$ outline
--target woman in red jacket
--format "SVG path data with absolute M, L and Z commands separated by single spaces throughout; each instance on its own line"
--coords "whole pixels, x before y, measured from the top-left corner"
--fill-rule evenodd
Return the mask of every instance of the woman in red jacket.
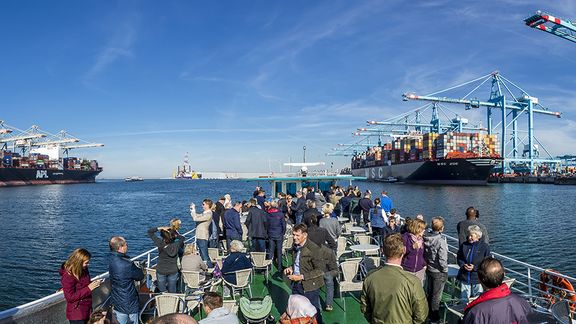
M 90 281 L 90 276 L 88 267 L 91 255 L 86 249 L 78 248 L 73 251 L 66 261 L 62 265 L 60 269 L 61 282 L 66 302 L 66 317 L 71 324 L 85 324 L 88 322 L 92 308 L 92 291 L 101 284 L 101 280 Z

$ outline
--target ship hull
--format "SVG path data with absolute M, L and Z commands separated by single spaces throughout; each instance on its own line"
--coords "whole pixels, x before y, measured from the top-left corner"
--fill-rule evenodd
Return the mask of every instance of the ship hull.
M 447 185 L 486 185 L 491 171 L 496 163 L 495 159 L 483 158 L 466 159 L 462 158 L 460 159 L 444 159 L 432 161 L 418 161 L 386 166 L 367 167 L 352 170 L 353 176 L 364 176 L 370 181 L 388 181 L 388 177 L 393 177 L 402 182 L 416 184 Z
M 91 170 L 87 171 L 83 170 L 68 170 L 46 169 L 18 168 L 0 168 L 0 187 L 22 186 L 29 185 L 63 184 L 86 183 L 94 183 L 96 177 L 102 170 Z

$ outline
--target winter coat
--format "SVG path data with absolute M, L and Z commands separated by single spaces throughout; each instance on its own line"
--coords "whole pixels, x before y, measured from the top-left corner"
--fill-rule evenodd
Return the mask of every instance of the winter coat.
M 272 239 L 282 239 L 286 231 L 286 223 L 284 213 L 278 209 L 275 208 L 271 208 L 267 211 L 268 215 L 268 237 Z
M 481 294 L 479 297 L 466 306 L 463 321 L 464 324 L 499 324 L 522 323 L 528 323 L 528 315 L 533 312 L 528 302 L 523 298 L 510 292 L 509 288 L 505 283 Z
M 324 260 L 322 259 L 319 246 L 309 239 L 308 238 L 302 247 L 298 246 L 293 250 L 293 260 L 295 260 L 300 253 L 300 258 L 299 262 L 300 266 L 300 274 L 304 276 L 302 283 L 304 291 L 308 292 L 316 290 L 324 286 L 324 281 L 323 277 L 325 266 Z
M 296 203 L 291 206 L 291 210 L 296 213 L 301 212 L 299 213 L 304 213 L 307 207 L 306 205 L 306 201 L 305 197 L 301 197 L 301 198 L 296 199 Z
M 210 235 L 209 228 L 212 220 L 213 214 L 211 210 L 207 210 L 200 214 L 193 212 L 191 212 L 192 219 L 197 223 L 196 228 L 196 239 L 204 240 L 208 240 Z
M 458 280 L 466 284 L 470 284 L 470 285 L 479 283 L 477 271 L 478 268 L 483 259 L 490 255 L 490 248 L 488 244 L 484 242 L 480 241 L 472 243 L 467 241 L 461 244 L 457 254 L 457 261 L 459 266 L 461 267 L 457 276 Z M 464 270 L 464 264 L 473 264 L 475 268 L 471 272 Z
M 156 266 L 157 273 L 164 275 L 168 275 L 176 273 L 179 271 L 177 264 L 178 255 L 179 249 L 184 247 L 184 240 L 180 240 L 169 243 L 165 243 L 165 241 L 157 236 L 158 229 L 155 227 L 149 229 L 147 233 L 154 243 L 158 249 L 158 253 L 157 268 Z
M 321 246 L 320 247 L 320 255 L 321 255 L 325 265 L 325 272 L 330 274 L 332 277 L 336 277 L 337 278 L 339 274 L 339 268 L 334 251 L 323 245 Z
M 111 252 L 109 260 L 109 276 L 111 287 L 110 301 L 116 311 L 125 314 L 134 314 L 139 312 L 139 300 L 138 293 L 134 281 L 140 281 L 144 279 L 144 272 L 139 268 L 124 254 L 116 252 Z
M 313 225 L 313 226 L 308 227 L 308 239 L 314 242 L 318 246 L 322 245 L 326 245 L 331 249 L 335 251 L 337 249 L 337 245 L 328 232 L 325 228 L 321 228 L 317 226 Z
M 89 320 L 92 309 L 92 292 L 88 286 L 91 281 L 88 269 L 84 269 L 82 274 L 78 280 L 64 269 L 64 265 L 63 263 L 59 271 L 61 278 L 61 283 L 66 303 L 66 318 L 69 320 Z
M 343 213 L 345 214 L 349 214 L 350 212 L 350 204 L 352 197 L 353 196 L 345 196 L 341 198 L 339 202 L 340 202 L 341 208 Z
M 425 255 L 425 259 L 427 266 L 427 271 L 439 273 L 448 273 L 448 246 L 446 241 L 439 232 L 433 232 L 429 234 L 424 236 Z
M 268 239 L 267 233 L 268 223 L 268 214 L 263 210 L 257 207 L 253 206 L 249 208 L 247 217 L 245 223 L 248 229 L 248 236 L 251 238 Z
M 379 206 L 375 206 L 374 208 L 370 209 L 370 221 L 372 228 L 385 228 L 386 224 L 385 220 L 383 216 L 383 211 L 381 207 Z
M 413 247 L 414 242 L 409 232 L 401 235 L 403 240 L 406 248 L 406 253 L 403 258 L 401 264 L 404 270 L 415 273 L 423 269 L 425 265 L 424 252 L 424 243 L 418 250 Z
M 226 210 L 224 217 L 224 222 L 225 232 L 227 237 L 241 237 L 243 233 L 240 218 L 240 214 L 233 208 Z
M 374 208 L 374 205 L 371 199 L 366 197 L 361 199 L 360 199 L 358 203 L 362 211 L 362 215 L 368 215 L 370 211 L 370 209 Z
M 248 269 L 252 268 L 252 264 L 245 253 L 239 252 L 233 252 L 224 259 L 221 271 L 225 280 L 233 284 L 236 284 L 236 276 L 234 272 L 240 270 Z
M 264 204 L 266 200 L 266 196 L 257 196 L 256 199 L 259 206 L 263 209 L 265 208 L 265 205 Z
M 323 216 L 321 212 L 320 212 L 315 208 L 308 208 L 304 213 L 303 215 L 302 222 L 308 226 L 309 226 L 311 219 L 312 215 L 316 215 L 317 220 L 320 220 Z

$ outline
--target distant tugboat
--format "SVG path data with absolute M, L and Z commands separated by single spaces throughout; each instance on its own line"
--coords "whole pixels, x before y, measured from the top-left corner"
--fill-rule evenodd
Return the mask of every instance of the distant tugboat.
M 201 179 L 203 175 L 192 170 L 190 165 L 189 162 L 189 156 L 188 152 L 187 152 L 184 157 L 183 165 L 181 165 L 177 166 L 177 170 L 173 173 L 173 178 L 176 179 L 190 180 L 191 179 Z

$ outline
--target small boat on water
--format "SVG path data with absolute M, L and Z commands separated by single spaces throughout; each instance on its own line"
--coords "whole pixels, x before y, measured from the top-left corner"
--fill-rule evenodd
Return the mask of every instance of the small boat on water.
M 130 176 L 132 177 L 127 177 L 123 180 L 126 182 L 133 182 L 144 181 L 144 179 L 142 177 L 138 176 Z

